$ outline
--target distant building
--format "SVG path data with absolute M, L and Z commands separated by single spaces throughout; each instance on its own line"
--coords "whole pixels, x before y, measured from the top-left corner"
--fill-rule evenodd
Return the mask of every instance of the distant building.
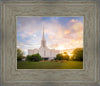
M 44 60 L 50 60 L 55 58 L 58 53 L 60 53 L 60 51 L 58 50 L 53 49 L 49 49 L 46 45 L 46 41 L 44 35 L 44 26 L 43 28 L 43 34 L 41 42 L 41 45 L 39 49 L 35 49 L 31 50 L 33 49 L 28 49 L 28 55 L 30 55 L 34 54 L 39 53 Z

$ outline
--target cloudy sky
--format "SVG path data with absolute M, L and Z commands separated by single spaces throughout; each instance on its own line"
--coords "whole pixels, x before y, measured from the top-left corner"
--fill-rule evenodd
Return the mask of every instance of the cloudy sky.
M 84 24 L 83 26 L 84 21 L 83 17 L 17 17 L 17 47 L 23 50 L 26 55 L 27 55 L 28 49 L 32 49 L 37 48 L 37 50 L 40 46 L 42 37 L 43 24 L 44 25 L 45 37 L 47 46 L 50 48 L 62 50 L 63 49 L 74 49 L 79 47 L 83 47 L 83 28 Z

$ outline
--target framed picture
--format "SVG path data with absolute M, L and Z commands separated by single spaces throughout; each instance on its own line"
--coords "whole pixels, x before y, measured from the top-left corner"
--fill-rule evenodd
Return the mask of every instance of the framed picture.
M 100 64 L 99 61 L 99 27 L 99 6 L 98 1 L 2 1 L 1 4 L 2 9 L 1 12 L 2 12 L 1 23 L 1 57 L 1 79 L 2 85 L 11 85 L 9 84 L 18 85 L 41 85 L 62 85 L 94 85 L 96 86 L 100 85 L 99 78 L 100 69 L 99 71 Z
M 30 17 L 25 16 L 19 17 L 17 16 L 17 54 L 17 69 L 83 69 L 83 24 L 83 17 L 32 17 L 34 16 Z M 42 24 L 43 22 L 43 26 Z

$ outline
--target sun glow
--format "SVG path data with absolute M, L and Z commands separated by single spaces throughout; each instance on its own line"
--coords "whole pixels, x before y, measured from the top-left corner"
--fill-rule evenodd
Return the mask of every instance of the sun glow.
M 68 53 L 69 56 L 72 56 L 74 54 Z
M 62 50 L 67 49 L 63 46 L 59 46 L 59 47 L 55 49 Z
M 73 54 L 69 53 L 68 53 L 70 60 L 72 58 Z
M 62 53 L 63 56 L 67 55 L 63 53 Z

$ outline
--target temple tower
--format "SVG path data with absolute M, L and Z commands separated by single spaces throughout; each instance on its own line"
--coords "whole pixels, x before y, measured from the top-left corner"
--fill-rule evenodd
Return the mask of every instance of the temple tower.
M 43 31 L 41 43 L 41 47 L 46 47 L 46 42 L 44 34 L 44 25 L 43 27 Z

